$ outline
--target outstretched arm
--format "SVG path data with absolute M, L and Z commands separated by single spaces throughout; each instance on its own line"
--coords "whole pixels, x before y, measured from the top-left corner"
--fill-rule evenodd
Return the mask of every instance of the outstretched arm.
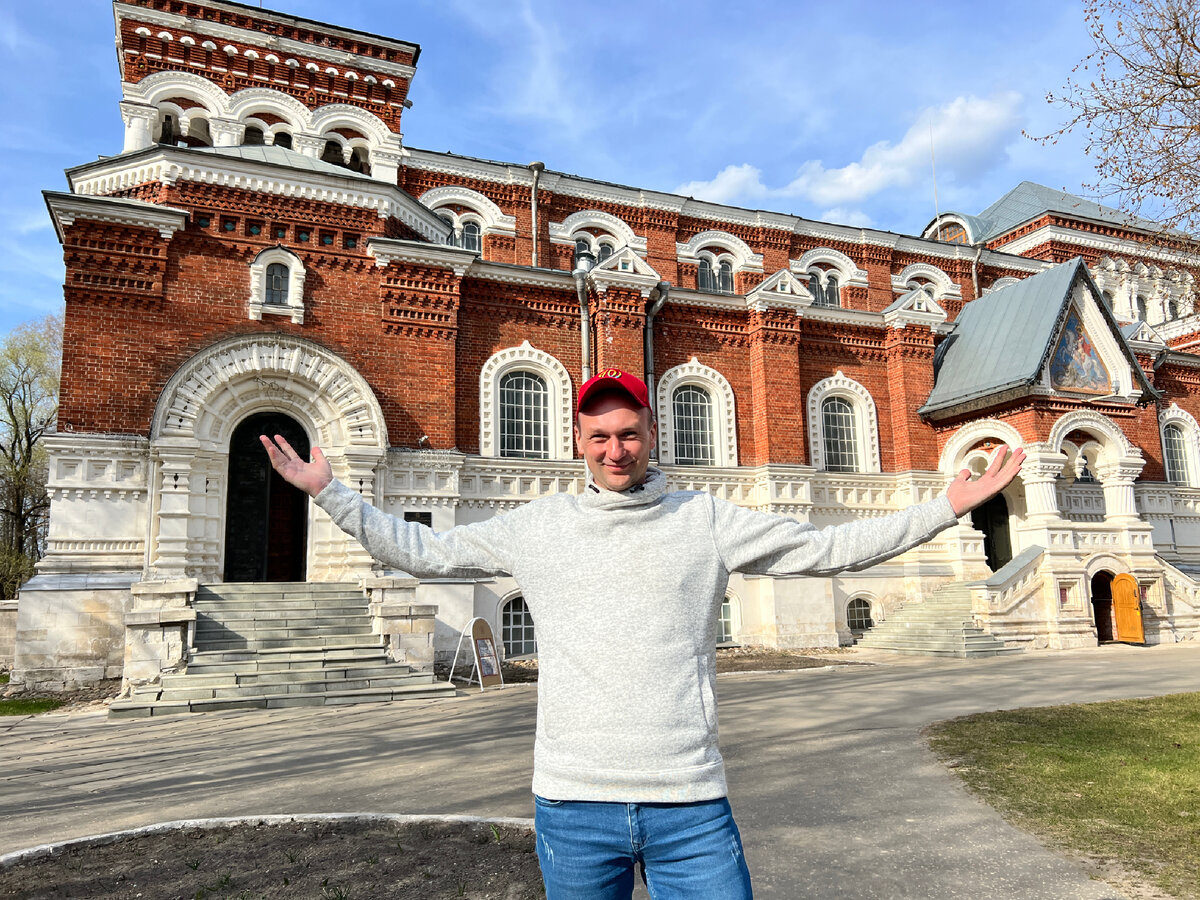
M 263 435 L 261 439 L 274 469 L 289 483 L 313 497 L 341 529 L 356 538 L 373 557 L 388 565 L 420 577 L 468 577 L 503 574 L 510 572 L 513 542 L 507 521 L 503 516 L 437 533 L 429 528 L 388 514 L 367 503 L 359 493 L 334 480 L 329 463 L 318 446 L 312 449 L 312 462 L 303 460 L 282 436 L 277 435 L 272 439 Z
M 975 479 L 965 469 L 939 498 L 878 518 L 863 518 L 822 529 L 781 516 L 762 513 L 714 500 L 713 538 L 727 570 L 755 574 L 831 575 L 846 570 L 858 570 L 883 562 L 926 541 L 1007 486 L 1020 470 L 1025 454 L 1018 448 L 1006 462 L 1007 447 L 998 448 L 985 474 Z

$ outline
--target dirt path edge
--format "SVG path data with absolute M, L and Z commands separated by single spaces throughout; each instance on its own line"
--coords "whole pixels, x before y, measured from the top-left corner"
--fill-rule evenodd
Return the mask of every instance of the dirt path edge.
M 188 819 L 163 822 L 137 828 L 82 837 L 60 842 L 45 844 L 0 855 L 0 868 L 6 868 L 17 864 L 53 856 L 74 849 L 87 849 L 104 846 L 125 839 L 165 833 L 185 829 L 214 830 L 247 826 L 320 823 L 375 824 L 402 824 L 426 822 L 452 824 L 491 824 L 532 829 L 535 822 L 530 818 L 435 814 L 365 813 L 333 813 L 287 814 Z

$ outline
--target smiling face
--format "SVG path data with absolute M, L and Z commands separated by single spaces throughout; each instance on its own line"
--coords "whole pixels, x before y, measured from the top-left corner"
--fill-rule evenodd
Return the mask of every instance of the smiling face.
M 610 391 L 590 399 L 578 415 L 575 430 L 576 443 L 597 486 L 605 490 L 622 491 L 643 482 L 656 439 L 656 424 L 652 420 L 650 410 L 639 406 L 624 391 Z

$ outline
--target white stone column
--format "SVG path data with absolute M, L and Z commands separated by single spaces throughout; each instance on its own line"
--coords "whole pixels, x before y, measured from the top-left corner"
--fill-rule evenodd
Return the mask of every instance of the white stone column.
M 320 159 L 326 142 L 325 139 L 315 135 L 303 134 L 293 134 L 293 150 L 307 156 L 316 159 Z
M 193 514 L 193 478 L 200 479 L 200 493 L 203 494 L 204 476 L 193 472 L 194 449 L 190 447 L 157 447 L 151 450 L 157 469 L 156 494 L 157 503 L 152 505 L 152 514 L 156 519 L 156 527 L 152 529 L 154 540 L 150 556 L 150 569 L 153 578 L 183 577 L 191 573 L 189 555 Z
M 120 112 L 125 125 L 123 152 L 129 152 L 145 148 L 154 143 L 152 125 L 158 110 L 153 106 L 132 101 L 121 101 L 120 106 Z
M 370 158 L 371 178 L 392 185 L 397 185 L 399 163 L 402 156 L 402 152 L 378 148 L 371 151 Z
M 1096 475 L 1101 481 L 1105 499 L 1105 521 L 1119 524 L 1139 520 L 1136 508 L 1133 486 L 1144 465 L 1144 459 L 1140 455 L 1123 457 L 1113 460 L 1098 461 Z
M 209 120 L 210 133 L 215 147 L 229 147 L 241 145 L 244 137 L 245 127 L 242 123 L 233 120 L 214 117 Z
M 1027 520 L 1047 522 L 1061 518 L 1056 495 L 1056 478 L 1063 470 L 1066 460 L 1065 454 L 1034 445 L 1026 447 L 1027 457 L 1020 474 L 1025 493 Z

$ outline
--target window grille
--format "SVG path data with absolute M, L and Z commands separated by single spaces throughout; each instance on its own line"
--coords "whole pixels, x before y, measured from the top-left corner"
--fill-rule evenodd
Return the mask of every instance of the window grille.
M 273 263 L 267 266 L 266 278 L 265 303 L 269 305 L 279 305 L 286 306 L 288 302 L 288 282 L 289 272 L 287 266 L 279 263 Z
M 706 292 L 713 292 L 715 288 L 711 262 L 707 259 L 700 259 L 698 266 L 698 290 Z
M 733 293 L 732 265 L 728 262 L 721 262 L 718 268 L 718 291 L 724 293 Z
M 481 229 L 479 224 L 472 222 L 468 222 L 463 225 L 461 239 L 461 245 L 464 249 L 477 252 L 481 252 L 482 247 L 481 236 Z
M 534 622 L 523 597 L 515 597 L 503 606 L 502 617 L 502 640 L 506 658 L 537 653 Z
M 835 308 L 840 307 L 840 290 L 837 276 L 831 272 L 827 276 L 825 285 L 821 285 L 821 269 L 812 269 L 809 274 L 809 290 L 813 297 L 815 306 Z
M 852 632 L 861 633 L 873 627 L 874 623 L 871 614 L 870 602 L 862 598 L 855 598 L 850 601 L 847 607 L 847 625 Z
M 718 643 L 726 644 L 734 642 L 733 617 L 732 602 L 727 596 L 722 603 L 720 609 L 718 621 Z
M 1181 428 L 1175 424 L 1167 424 L 1163 431 L 1164 449 L 1168 481 L 1178 484 L 1189 484 L 1189 476 L 1184 436 Z
M 614 252 L 614 249 L 612 245 L 607 243 L 599 243 L 598 262 L 603 262 L 612 256 Z
M 499 382 L 500 457 L 549 459 L 549 394 L 546 382 L 538 375 L 523 370 L 504 374 Z
M 837 472 L 859 472 L 858 438 L 854 410 L 848 401 L 840 397 L 830 397 L 822 402 L 823 439 L 825 460 L 824 468 L 828 471 Z
M 674 457 L 676 463 L 690 465 L 713 465 L 715 460 L 713 433 L 713 406 L 711 397 L 705 389 L 692 385 L 684 385 L 674 391 L 672 397 L 672 407 L 674 439 Z
M 591 251 L 590 245 L 587 239 L 582 237 L 575 240 L 575 254 L 578 255 L 582 253 L 590 253 Z

